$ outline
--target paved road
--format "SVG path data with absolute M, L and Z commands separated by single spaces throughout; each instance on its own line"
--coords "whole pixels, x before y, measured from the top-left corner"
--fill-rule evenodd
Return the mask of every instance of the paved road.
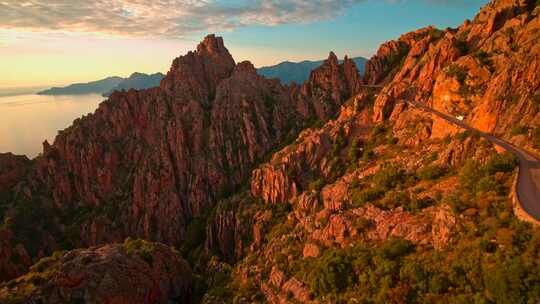
M 476 129 L 471 127 L 462 121 L 414 101 L 402 100 L 402 101 L 436 115 L 443 119 L 464 129 L 477 132 L 482 137 L 516 155 L 519 160 L 519 174 L 517 184 L 517 196 L 522 205 L 522 209 L 532 217 L 540 222 L 540 161 L 530 153 L 507 142 L 492 135 L 481 132 Z

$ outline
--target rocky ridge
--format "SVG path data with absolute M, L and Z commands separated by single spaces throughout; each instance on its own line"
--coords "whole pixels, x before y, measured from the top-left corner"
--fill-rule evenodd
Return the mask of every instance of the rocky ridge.
M 449 125 L 402 102 L 403 98 L 419 101 L 447 113 L 461 117 L 480 129 L 499 133 L 526 146 L 538 121 L 534 91 L 538 89 L 535 69 L 538 8 L 534 1 L 494 0 L 477 17 L 457 29 L 438 30 L 429 26 L 384 44 L 367 65 L 363 81 L 348 60 L 340 65 L 333 53 L 304 85 L 287 87 L 258 76 L 249 62 L 235 64 L 219 38 L 210 36 L 193 52 L 176 60 L 160 88 L 146 91 L 115 94 L 95 114 L 62 133 L 52 146 L 46 145 L 43 159 L 37 159 L 40 179 L 17 186 L 19 195 L 48 197 L 47 203 L 61 210 L 70 203 L 99 206 L 113 192 L 121 203 L 111 217 L 92 214 L 84 222 L 81 236 L 86 244 L 101 243 L 133 235 L 181 244 L 194 243 L 185 253 L 208 285 L 202 303 L 222 303 L 228 299 L 257 303 L 320 303 L 350 299 L 395 303 L 414 301 L 429 303 L 451 299 L 457 301 L 535 298 L 534 290 L 521 290 L 517 296 L 500 281 L 491 281 L 501 275 L 493 266 L 514 261 L 506 270 L 526 260 L 535 261 L 536 231 L 522 225 L 512 215 L 508 195 L 515 165 L 509 155 L 499 155 L 489 142 Z M 514 136 L 510 126 L 519 120 L 529 133 Z M 361 83 L 385 85 L 379 93 L 361 87 Z M 211 113 L 201 124 L 187 118 L 187 114 L 198 116 Z M 115 229 L 112 217 L 127 223 L 127 230 Z M 533 261 L 521 268 L 519 278 L 536 267 Z M 118 171 L 128 176 L 128 187 L 114 184 L 121 179 Z M 211 208 L 213 212 L 197 227 L 192 224 Z M 112 169 L 92 170 L 104 159 Z M 122 147 L 105 157 L 101 149 L 115 149 L 115 144 Z M 481 120 L 496 116 L 493 128 Z M 78 174 L 70 177 L 63 168 L 67 165 Z M 292 120 L 310 123 L 287 126 Z M 113 132 L 98 132 L 100 124 Z M 85 184 L 84 179 L 101 181 L 96 184 Z M 128 166 L 128 159 L 139 164 L 134 168 Z M 256 166 L 269 152 L 271 158 Z M 513 103 L 507 92 L 518 95 Z M 50 188 L 52 194 L 35 191 Z M 532 64 L 513 65 L 524 60 Z M 247 179 L 247 186 L 235 189 Z
M 69 248 L 95 245 L 120 241 L 129 236 L 146 238 L 180 246 L 188 238 L 187 229 L 193 219 L 204 217 L 217 200 L 230 194 L 248 178 L 252 168 L 280 143 L 294 137 L 302 128 L 314 121 L 327 119 L 336 113 L 340 105 L 359 90 L 361 80 L 353 61 L 347 58 L 340 64 L 332 52 L 326 62 L 313 72 L 309 80 L 300 87 L 282 86 L 278 80 L 269 80 L 259 76 L 250 62 L 235 63 L 220 37 L 209 35 L 198 45 L 197 50 L 175 59 L 169 71 L 159 87 L 140 91 L 114 92 L 94 113 L 75 121 L 71 127 L 60 132 L 52 144 L 45 142 L 43 155 L 38 157 L 23 182 L 7 193 L 4 203 L 6 215 L 14 220 L 9 226 L 14 232 L 23 231 L 14 242 L 26 247 L 31 243 L 30 257 L 39 257 L 63 246 Z M 17 206 L 34 205 L 51 216 L 45 219 L 37 217 L 35 222 L 30 222 L 11 202 L 22 202 Z M 43 245 L 36 244 L 35 238 L 42 239 Z

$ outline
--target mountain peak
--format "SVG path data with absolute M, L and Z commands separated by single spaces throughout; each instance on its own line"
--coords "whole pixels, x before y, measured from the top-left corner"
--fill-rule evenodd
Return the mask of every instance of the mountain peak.
M 179 93 L 194 96 L 201 100 L 206 100 L 210 99 L 214 96 L 215 90 L 220 81 L 230 76 L 236 65 L 234 59 L 227 49 L 224 45 L 223 38 L 212 34 L 205 37 L 203 41 L 198 45 L 195 52 L 191 51 L 185 55 L 175 59 L 167 75 L 161 83 L 161 87 L 167 92 L 175 94 Z
M 327 61 L 329 63 L 331 63 L 337 65 L 338 63 L 338 59 L 336 55 L 332 50 L 329 54 Z
M 229 52 L 225 46 L 224 47 L 224 42 L 222 37 L 215 36 L 214 34 L 211 34 L 206 36 L 202 42 L 197 46 L 197 53 L 202 54 L 210 54 L 208 55 L 217 54 L 229 54 Z

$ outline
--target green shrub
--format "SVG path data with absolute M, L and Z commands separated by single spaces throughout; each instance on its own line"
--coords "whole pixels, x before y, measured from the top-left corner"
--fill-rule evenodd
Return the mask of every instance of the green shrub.
M 371 131 L 371 132 L 370 136 L 372 140 L 374 140 L 378 138 L 380 138 L 386 135 L 387 131 L 387 129 L 384 123 L 380 123 L 376 125 L 375 125 Z
M 497 248 L 497 244 L 486 238 L 484 238 L 480 240 L 479 245 L 480 249 L 484 252 L 490 253 L 494 253 L 495 252 Z
M 479 62 L 481 66 L 486 66 L 490 67 L 492 64 L 492 62 L 488 53 L 483 50 L 476 51 L 473 55 Z
M 365 161 L 369 161 L 375 158 L 376 155 L 372 148 L 368 147 L 366 147 L 363 152 L 362 155 L 362 160 Z
M 455 136 L 459 141 L 463 141 L 468 138 L 472 135 L 472 132 L 468 131 L 464 131 L 464 132 L 457 133 Z
M 426 180 L 435 180 L 445 175 L 446 173 L 446 169 L 440 166 L 436 165 L 431 165 L 426 167 L 425 167 L 420 170 L 416 173 L 416 175 L 419 179 Z
M 523 135 L 527 135 L 529 130 L 529 127 L 523 126 L 516 126 L 511 130 L 511 134 L 512 136 Z
M 347 153 L 348 162 L 353 163 L 357 162 L 360 155 L 360 153 L 359 144 L 357 139 L 354 139 L 351 143 Z
M 380 170 L 373 176 L 373 180 L 377 188 L 382 189 L 386 189 L 388 190 L 393 188 L 405 181 L 405 174 L 404 170 L 400 169 L 393 165 L 387 165 Z
M 478 192 L 489 192 L 493 191 L 499 193 L 503 190 L 501 185 L 493 176 L 489 175 L 489 176 L 482 177 L 476 184 L 475 187 L 475 191 Z
M 512 154 L 507 152 L 508 153 L 498 154 L 494 156 L 486 163 L 485 167 L 487 174 L 494 174 L 498 172 L 511 172 L 515 169 L 518 164 L 517 157 Z
M 134 256 L 138 256 L 147 262 L 147 263 L 152 264 L 153 260 L 153 254 L 155 250 L 155 246 L 154 243 L 141 239 L 133 239 L 128 237 L 124 242 L 123 245 L 124 248 L 128 254 Z
M 386 209 L 392 209 L 396 208 L 400 206 L 407 206 L 410 202 L 410 198 L 407 192 L 403 191 L 399 191 L 391 190 L 393 191 L 388 191 L 384 196 L 376 205 L 381 208 Z
M 455 43 L 456 48 L 458 48 L 462 56 L 466 55 L 469 51 L 469 47 L 467 41 L 463 40 L 457 40 Z
M 440 294 L 445 292 L 448 290 L 449 284 L 448 279 L 442 274 L 437 274 L 433 276 L 432 276 L 429 282 L 429 291 L 432 293 L 436 294 Z
M 410 200 L 408 204 L 404 206 L 406 211 L 414 213 L 419 211 L 430 206 L 434 205 L 436 202 L 433 198 L 426 197 L 421 199 L 416 198 L 410 199 Z
M 430 30 L 428 35 L 431 37 L 431 43 L 433 43 L 440 39 L 444 36 L 444 31 L 439 30 L 439 29 L 434 28 Z
M 393 134 L 389 134 L 387 137 L 387 144 L 390 145 L 394 145 L 398 143 L 399 142 L 398 138 L 394 137 Z
M 359 191 L 360 190 L 355 190 L 352 194 L 351 198 L 354 206 L 359 207 L 363 206 L 367 203 L 375 201 L 383 197 L 385 192 L 385 190 L 384 189 L 376 188 L 369 188 Z
M 461 169 L 459 175 L 459 179 L 461 186 L 472 191 L 477 183 L 484 175 L 484 173 L 480 165 L 477 161 L 472 160 L 468 160 L 465 164 Z
M 395 260 L 400 258 L 414 251 L 414 245 L 410 241 L 399 238 L 389 238 L 384 244 L 380 250 L 380 255 L 386 259 Z
M 310 191 L 311 190 L 314 190 L 318 192 L 319 191 L 324 187 L 325 183 L 322 177 L 311 182 L 308 187 Z
M 524 291 L 525 286 L 523 280 L 527 270 L 525 265 L 520 260 L 518 256 L 510 259 L 501 265 L 498 265 L 492 269 L 484 272 L 484 277 L 486 288 L 488 292 L 487 295 L 489 299 L 497 303 L 526 303 Z
M 447 74 L 450 78 L 451 77 L 455 78 L 461 85 L 465 84 L 465 82 L 467 79 L 468 75 L 466 71 L 463 68 L 456 64 L 452 64 L 448 67 Z
M 330 155 L 331 155 L 331 158 L 337 157 L 342 149 L 345 147 L 346 143 L 346 138 L 343 129 L 339 129 L 336 140 L 333 145 L 332 148 Z
M 325 294 L 339 292 L 347 288 L 350 284 L 354 282 L 355 278 L 351 262 L 351 258 L 345 254 L 342 250 L 336 249 L 327 249 L 321 257 L 319 257 L 309 273 L 307 278 L 312 292 L 317 296 L 320 296 Z
M 41 258 L 37 263 L 33 265 L 30 269 L 33 272 L 43 272 L 47 270 L 53 263 L 57 261 L 57 260 L 52 257 L 43 257 L 45 258 Z

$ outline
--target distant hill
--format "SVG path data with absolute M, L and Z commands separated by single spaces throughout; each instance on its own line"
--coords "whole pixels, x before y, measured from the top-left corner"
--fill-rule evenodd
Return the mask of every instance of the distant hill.
M 86 83 L 82 83 L 72 84 L 68 86 L 64 87 L 53 87 L 53 88 L 38 92 L 37 94 L 42 95 L 71 95 L 94 94 L 102 94 L 111 90 L 125 80 L 124 78 L 120 77 L 109 77 L 104 79 L 96 81 Z
M 309 77 L 312 70 L 320 66 L 325 60 L 321 60 L 319 61 L 312 61 L 292 62 L 286 61 L 273 66 L 262 67 L 257 70 L 257 73 L 268 78 L 279 78 L 283 83 L 288 84 L 292 83 L 293 81 L 299 84 L 304 83 Z M 363 75 L 365 70 L 365 65 L 368 59 L 361 57 L 352 58 L 356 64 L 361 74 Z
M 115 91 L 127 90 L 132 89 L 145 89 L 154 87 L 159 86 L 160 82 L 165 76 L 164 74 L 160 73 L 151 74 L 151 75 L 135 72 L 128 78 L 119 83 L 118 85 L 103 94 L 105 96 L 109 96 Z
M 158 86 L 161 80 L 165 76 L 161 73 L 157 73 L 149 75 L 135 72 L 129 78 L 115 77 L 109 77 L 101 80 L 85 83 L 72 84 L 65 87 L 56 87 L 39 92 L 40 95 L 70 95 L 93 94 L 101 94 L 104 96 L 108 96 L 113 92 L 117 90 L 144 89 Z

